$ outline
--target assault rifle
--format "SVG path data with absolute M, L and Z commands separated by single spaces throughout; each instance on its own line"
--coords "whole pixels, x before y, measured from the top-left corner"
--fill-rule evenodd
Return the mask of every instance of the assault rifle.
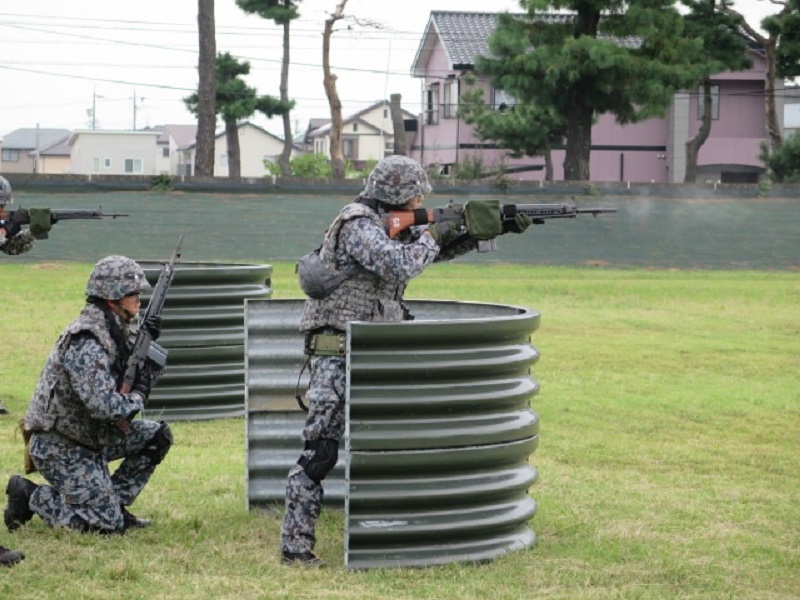
M 146 328 L 141 326 L 150 317 L 160 317 L 162 312 L 169 288 L 175 276 L 175 263 L 181 255 L 180 249 L 185 236 L 181 235 L 169 262 L 163 265 L 156 284 L 149 299 L 144 315 L 140 315 L 140 325 L 120 386 L 120 393 L 125 394 L 130 393 L 140 370 L 144 368 L 146 360 L 150 359 L 160 367 L 165 367 L 168 351 L 153 340 L 151 334 Z M 127 422 L 123 421 L 118 424 L 124 432 L 127 428 Z
M 562 203 L 540 204 L 500 204 L 496 201 L 472 200 L 463 205 L 451 203 L 446 206 L 429 209 L 418 209 L 411 211 L 389 211 L 382 215 L 384 226 L 390 238 L 394 238 L 401 232 L 412 226 L 444 222 L 454 226 L 462 233 L 475 233 L 470 226 L 470 214 L 476 215 L 476 220 L 480 219 L 481 231 L 477 233 L 479 244 L 478 251 L 490 251 L 495 249 L 494 238 L 504 230 L 503 224 L 515 221 L 516 215 L 521 214 L 530 218 L 534 224 L 540 225 L 551 219 L 575 218 L 581 214 L 590 214 L 596 218 L 599 214 L 618 212 L 613 208 L 578 208 L 575 204 Z
M 52 225 L 60 221 L 67 220 L 101 219 L 107 217 L 115 218 L 129 216 L 128 214 L 118 213 L 102 213 L 102 207 L 96 210 L 90 209 L 75 209 L 23 208 L 7 211 L 7 220 L 20 226 L 29 225 L 31 233 L 38 239 L 47 239 Z

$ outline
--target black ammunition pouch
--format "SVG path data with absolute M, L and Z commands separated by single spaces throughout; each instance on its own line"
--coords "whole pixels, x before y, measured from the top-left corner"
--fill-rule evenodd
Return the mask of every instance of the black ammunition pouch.
M 311 450 L 315 453 L 309 458 L 304 455 L 299 459 L 298 463 L 304 470 L 307 476 L 315 483 L 319 484 L 330 472 L 335 466 L 338 460 L 338 453 L 339 441 L 327 438 L 323 438 L 305 442 L 305 450 Z

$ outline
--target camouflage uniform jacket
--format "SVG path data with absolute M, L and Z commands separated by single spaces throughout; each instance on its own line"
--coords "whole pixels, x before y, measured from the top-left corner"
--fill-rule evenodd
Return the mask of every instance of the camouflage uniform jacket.
M 56 343 L 44 366 L 25 417 L 25 428 L 30 431 L 55 431 L 67 439 L 97 451 L 105 446 L 121 441 L 122 435 L 116 424 L 119 420 L 127 418 L 143 408 L 143 398 L 136 392 L 124 395 L 117 392 L 118 369 L 116 365 L 118 350 L 110 334 L 102 311 L 94 305 L 86 305 L 79 317 L 66 328 Z
M 6 238 L 4 231 L 0 231 L 0 251 L 8 255 L 18 255 L 27 252 L 34 246 L 35 239 L 28 229 L 20 232 L 16 235 L 10 238 Z
M 439 259 L 449 259 L 475 248 L 477 243 L 471 239 L 449 246 L 441 253 L 433 237 L 422 234 L 424 228 L 417 227 L 406 230 L 394 239 L 389 238 L 379 215 L 372 209 L 360 203 L 351 203 L 344 207 L 327 231 L 320 252 L 323 263 L 334 265 L 338 270 L 348 274 L 348 278 L 329 296 L 321 300 L 307 299 L 299 328 L 304 332 L 326 327 L 345 330 L 349 321 L 399 321 L 410 317 L 402 302 L 407 283 L 422 272 L 431 263 Z

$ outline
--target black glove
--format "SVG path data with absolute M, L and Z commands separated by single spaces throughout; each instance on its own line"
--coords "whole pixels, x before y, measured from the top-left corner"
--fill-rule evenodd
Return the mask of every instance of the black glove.
M 456 227 L 444 221 L 430 224 L 427 229 L 427 231 L 434 239 L 439 247 L 441 248 L 447 245 L 456 239 L 460 234 Z
M 21 228 L 19 224 L 12 220 L 0 220 L 0 228 L 4 229 L 5 231 L 6 238 L 12 238 L 20 232 Z
M 151 390 L 151 374 L 148 368 L 141 368 L 132 387 L 132 392 L 136 392 L 142 395 L 145 401 L 148 400 Z
M 152 315 L 143 321 L 141 328 L 149 333 L 153 341 L 157 340 L 160 337 L 162 325 L 162 318 L 156 315 Z
M 513 219 L 504 219 L 502 225 L 503 234 L 508 233 L 515 233 L 519 234 L 524 232 L 534 223 L 532 219 L 526 215 L 517 212 Z

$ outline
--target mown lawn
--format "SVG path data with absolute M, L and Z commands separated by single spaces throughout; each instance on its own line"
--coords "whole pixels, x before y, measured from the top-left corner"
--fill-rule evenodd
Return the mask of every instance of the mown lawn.
M 319 549 L 330 567 L 310 572 L 281 566 L 277 547 L 280 522 L 273 516 L 245 510 L 245 434 L 242 419 L 173 424 L 177 443 L 135 506 L 136 512 L 156 519 L 153 527 L 118 539 L 47 530 L 38 518 L 13 535 L 0 531 L 0 544 L 24 550 L 29 557 L 18 567 L 0 572 L 0 598 L 161 599 L 371 598 L 436 599 L 462 598 L 635 599 L 797 599 L 800 588 L 800 555 L 797 448 L 800 431 L 800 303 L 800 274 L 790 271 L 672 270 L 540 267 L 497 263 L 490 265 L 438 264 L 409 286 L 411 298 L 470 300 L 529 306 L 542 312 L 542 326 L 533 339 L 542 356 L 533 370 L 542 387 L 533 404 L 541 419 L 541 445 L 531 458 L 541 477 L 530 492 L 541 505 L 531 524 L 540 539 L 535 547 L 483 565 L 460 564 L 427 569 L 350 572 L 343 568 L 343 517 L 325 510 L 319 531 Z M 0 263 L 4 316 L 0 330 L 0 395 L 12 414 L 0 418 L 0 478 L 20 470 L 20 441 L 14 431 L 46 355 L 62 327 L 78 312 L 90 263 L 5 264 Z M 276 263 L 273 282 L 276 298 L 298 297 L 290 263 Z

